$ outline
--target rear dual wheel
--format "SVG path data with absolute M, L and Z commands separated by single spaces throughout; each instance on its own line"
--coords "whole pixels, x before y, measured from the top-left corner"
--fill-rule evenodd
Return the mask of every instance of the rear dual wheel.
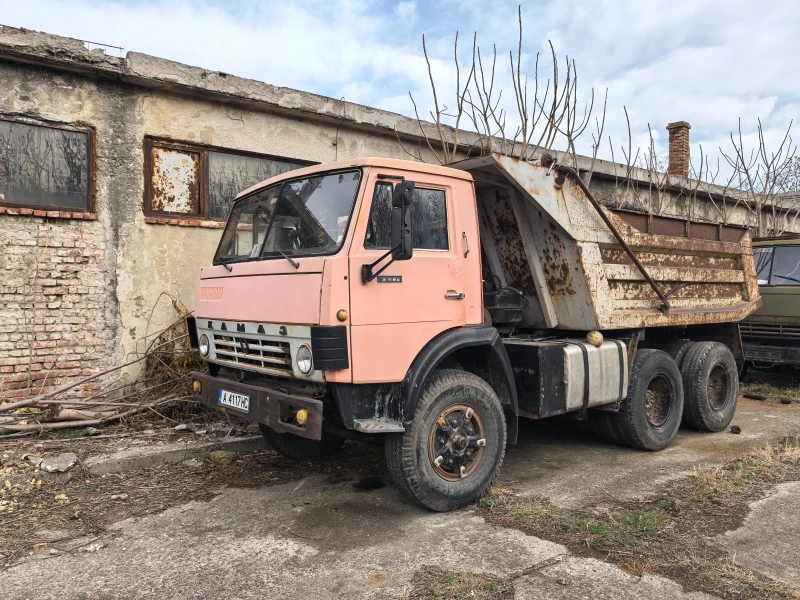
M 409 428 L 403 434 L 387 434 L 385 442 L 386 463 L 393 480 L 401 491 L 421 505 L 436 511 L 450 511 L 475 501 L 487 491 L 493 482 L 502 463 L 506 445 L 506 426 L 504 413 L 498 396 L 487 382 L 473 374 L 461 370 L 445 369 L 434 372 L 426 383 Z
M 690 427 L 703 431 L 718 432 L 727 428 L 734 416 L 738 400 L 739 386 L 738 368 L 731 350 L 723 344 L 716 342 L 699 342 L 694 344 L 686 351 L 681 365 L 686 401 L 684 412 L 684 423 Z

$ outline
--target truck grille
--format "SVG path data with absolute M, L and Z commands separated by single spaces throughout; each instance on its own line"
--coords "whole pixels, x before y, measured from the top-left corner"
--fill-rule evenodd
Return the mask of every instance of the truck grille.
M 262 339 L 245 335 L 228 335 L 214 332 L 213 337 L 217 362 L 250 367 L 255 367 L 285 375 L 292 375 L 292 370 L 290 343 Z
M 742 337 L 747 340 L 752 339 L 770 339 L 775 340 L 779 339 L 800 341 L 800 325 L 792 324 L 782 324 L 762 323 L 744 322 L 739 324 Z

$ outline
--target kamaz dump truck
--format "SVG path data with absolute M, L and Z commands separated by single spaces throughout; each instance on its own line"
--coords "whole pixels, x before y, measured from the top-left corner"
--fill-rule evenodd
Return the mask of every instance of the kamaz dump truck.
M 209 371 L 192 373 L 195 398 L 205 404 L 258 423 L 268 444 L 285 456 L 304 460 L 334 452 L 349 438 L 383 442 L 388 469 L 400 490 L 425 507 L 444 512 L 474 501 L 488 490 L 502 463 L 507 443 L 516 443 L 519 417 L 538 419 L 571 413 L 587 419 L 601 439 L 645 450 L 661 450 L 669 444 L 681 424 L 707 431 L 721 431 L 731 422 L 738 398 L 738 369 L 743 359 L 737 323 L 760 305 L 749 232 L 744 228 L 611 210 L 600 205 L 574 170 L 556 163 L 546 154 L 539 165 L 489 154 L 444 167 L 406 161 L 371 158 L 308 167 L 277 176 L 238 194 L 211 265 L 201 270 L 197 284 L 194 316 L 188 324 L 192 343 L 207 362 Z

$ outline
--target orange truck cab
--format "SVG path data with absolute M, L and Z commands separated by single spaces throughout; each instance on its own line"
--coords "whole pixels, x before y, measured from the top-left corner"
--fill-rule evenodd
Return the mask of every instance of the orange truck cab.
M 502 462 L 506 443 L 516 443 L 518 416 L 540 418 L 573 412 L 588 418 L 603 439 L 650 450 L 666 447 L 683 418 L 700 429 L 721 430 L 731 421 L 738 393 L 737 361 L 741 345 L 734 322 L 756 309 L 759 301 L 747 231 L 721 231 L 719 239 L 702 241 L 637 229 L 633 217 L 600 208 L 572 169 L 557 165 L 541 166 L 493 155 L 444 167 L 406 161 L 371 158 L 306 167 L 270 179 L 238 194 L 211 265 L 200 270 L 193 314 L 188 324 L 192 344 L 207 362 L 208 372 L 192 373 L 196 400 L 258 423 L 269 445 L 286 456 L 307 459 L 336 451 L 348 437 L 382 436 L 389 470 L 401 491 L 432 510 L 450 510 L 475 500 L 488 490 Z M 723 256 L 716 273 L 700 273 L 694 259 Z M 686 279 L 691 285 L 667 299 L 667 290 Z M 684 380 L 711 383 L 685 393 Z M 667 268 L 657 253 L 674 257 Z M 680 370 L 691 357 L 692 372 Z

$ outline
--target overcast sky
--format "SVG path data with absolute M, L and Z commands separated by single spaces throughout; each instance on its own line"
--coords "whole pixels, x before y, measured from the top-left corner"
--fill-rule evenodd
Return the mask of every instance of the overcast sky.
M 71 0 L 0 0 L 0 23 L 114 45 L 220 71 L 413 115 L 410 90 L 422 107 L 430 107 L 430 92 L 420 39 L 425 34 L 442 96 L 452 105 L 452 43 L 456 30 L 460 31 L 462 63 L 469 59 L 472 32 L 477 31 L 479 44 L 487 54 L 496 43 L 498 51 L 498 86 L 505 89 L 504 98 L 514 112 L 507 54 L 517 46 L 517 1 L 435 0 L 428 2 L 376 0 L 321 0 L 229 2 L 167 0 L 114 2 Z M 592 87 L 601 95 L 608 88 L 608 113 L 601 155 L 610 158 L 608 136 L 613 140 L 617 160 L 627 139 L 623 106 L 629 111 L 634 143 L 647 144 L 647 123 L 652 126 L 659 154 L 666 154 L 666 123 L 678 120 L 690 121 L 693 156 L 698 156 L 700 143 L 713 156 L 729 146 L 728 135 L 741 116 L 745 135 L 753 141 L 757 118 L 761 118 L 770 139 L 777 139 L 800 114 L 800 0 L 603 0 L 562 0 L 525 3 L 524 9 L 523 69 L 532 74 L 536 52 L 546 52 L 549 39 L 561 56 L 567 54 L 576 60 L 584 99 Z M 581 150 L 587 151 L 592 142 L 587 132 Z

